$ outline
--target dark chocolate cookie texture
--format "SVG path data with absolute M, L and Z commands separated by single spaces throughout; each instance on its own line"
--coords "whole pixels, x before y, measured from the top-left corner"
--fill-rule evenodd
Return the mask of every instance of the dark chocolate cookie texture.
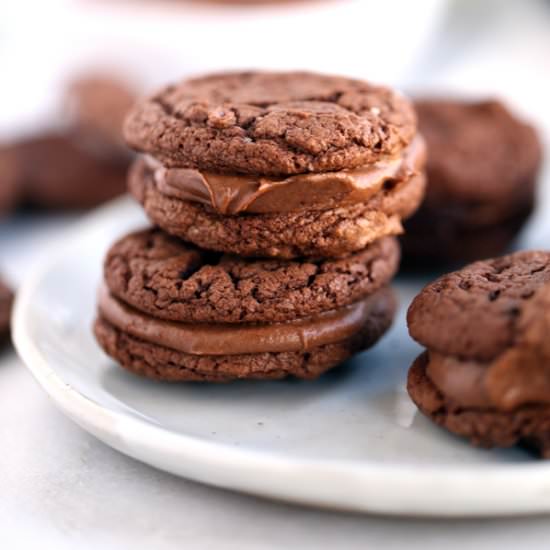
M 355 168 L 375 161 L 384 155 L 396 154 L 413 140 L 416 129 L 416 120 L 413 108 L 406 99 L 387 88 L 372 85 L 362 81 L 303 72 L 291 73 L 247 72 L 213 75 L 189 80 L 167 87 L 135 107 L 126 121 L 125 134 L 128 143 L 135 148 L 153 155 L 166 165 L 195 168 L 214 171 L 274 175 L 329 171 Z
M 163 319 L 185 322 L 203 322 L 234 323 L 291 321 L 348 305 L 371 294 L 387 284 L 398 268 L 399 250 L 394 238 L 382 239 L 363 251 L 340 260 L 296 261 L 266 260 L 248 260 L 237 257 L 208 252 L 187 244 L 156 229 L 151 229 L 128 235 L 113 245 L 107 255 L 105 266 L 105 280 L 112 293 L 137 309 Z
M 482 360 L 490 359 L 513 343 L 515 336 L 515 322 L 521 310 L 539 287 L 550 282 L 550 252 L 526 251 L 494 259 L 476 262 L 458 271 L 445 275 L 426 287 L 414 300 L 408 312 L 408 322 L 411 336 L 421 344 L 431 349 L 459 356 L 465 355 Z

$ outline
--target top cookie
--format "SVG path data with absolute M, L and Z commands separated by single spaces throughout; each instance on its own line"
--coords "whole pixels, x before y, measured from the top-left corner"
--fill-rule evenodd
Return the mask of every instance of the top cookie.
M 514 117 L 499 101 L 469 102 L 454 100 L 433 100 L 428 99 L 415 102 L 419 123 L 419 129 L 426 140 L 429 152 L 427 168 L 428 182 L 428 201 L 459 200 L 466 203 L 480 201 L 512 202 L 533 192 L 533 183 L 541 158 L 541 150 L 535 129 Z
M 151 154 L 166 165 L 229 173 L 280 175 L 341 170 L 372 163 L 382 156 L 395 154 L 412 141 L 416 131 L 416 117 L 409 101 L 389 89 L 357 80 L 304 72 L 277 73 L 263 72 L 244 72 L 219 74 L 188 80 L 165 88 L 155 95 L 137 104 L 127 118 L 124 129 L 125 137 L 130 146 Z
M 517 323 L 524 309 L 537 290 L 550 281 L 550 252 L 525 251 L 498 258 L 474 263 L 459 271 L 445 275 L 429 285 L 416 297 L 408 311 L 408 323 L 411 336 L 416 340 L 431 350 L 464 358 L 482 360 L 490 360 L 512 345 L 517 337 Z

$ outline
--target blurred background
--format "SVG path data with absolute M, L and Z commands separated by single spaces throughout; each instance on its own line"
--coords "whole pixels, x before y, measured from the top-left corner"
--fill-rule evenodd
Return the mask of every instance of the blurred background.
M 30 195 L 13 201 L 33 208 L 10 207 L 6 198 L 0 223 L 0 269 L 15 286 L 30 264 L 48 251 L 46 244 L 86 210 L 124 189 L 123 173 L 130 158 L 112 131 L 133 99 L 164 83 L 193 74 L 233 68 L 305 69 L 356 76 L 397 87 L 409 94 L 449 94 L 461 97 L 498 97 L 539 129 L 545 142 L 550 134 L 550 2 L 543 0 L 506 1 L 502 0 L 425 0 L 418 2 L 395 0 L 3 0 L 0 10 L 0 198 L 8 193 L 14 147 L 31 139 L 24 165 Z M 524 234 L 530 246 L 545 247 L 548 234 L 531 229 L 546 210 L 546 186 L 542 185 L 538 211 Z M 113 178 L 108 190 L 87 195 L 79 189 L 95 187 L 91 182 Z M 66 193 L 68 184 L 74 193 Z

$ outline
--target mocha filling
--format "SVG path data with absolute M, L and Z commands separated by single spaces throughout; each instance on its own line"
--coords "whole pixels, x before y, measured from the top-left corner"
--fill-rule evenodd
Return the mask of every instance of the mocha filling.
M 167 168 L 151 157 L 146 157 L 147 164 L 154 173 L 155 182 L 160 192 L 170 197 L 208 205 L 221 214 L 230 215 L 246 212 L 253 213 L 280 213 L 315 208 L 328 208 L 368 201 L 386 185 L 390 184 L 394 186 L 408 180 L 422 172 L 426 157 L 426 146 L 421 136 L 417 136 L 413 141 L 399 156 L 386 158 L 360 169 L 331 172 L 302 174 L 279 178 L 270 178 L 258 176 L 219 174 L 184 168 Z
M 543 366 L 548 363 L 533 350 L 518 348 L 509 348 L 489 362 L 462 359 L 429 351 L 426 366 L 426 374 L 432 382 L 446 398 L 459 407 L 496 410 L 508 412 L 524 405 L 535 404 L 550 404 L 550 371 Z
M 388 296 L 386 289 L 377 292 L 363 300 L 349 306 L 321 314 L 315 317 L 283 323 L 255 324 L 219 324 L 181 323 L 163 320 L 148 316 L 125 304 L 110 294 L 107 287 L 103 285 L 99 292 L 99 312 L 102 317 L 121 331 L 150 343 L 195 355 L 232 355 L 271 352 L 286 352 L 309 351 L 320 346 L 344 341 L 360 331 L 370 316 L 375 316 L 387 310 Z

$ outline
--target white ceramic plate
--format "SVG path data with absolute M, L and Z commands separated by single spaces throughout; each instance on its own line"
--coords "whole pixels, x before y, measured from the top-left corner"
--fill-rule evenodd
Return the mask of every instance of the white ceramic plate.
M 68 241 L 60 245 L 57 256 L 32 275 L 20 291 L 14 314 L 14 337 L 17 350 L 41 386 L 64 413 L 107 444 L 153 466 L 212 485 L 313 505 L 393 514 L 467 516 L 550 511 L 550 466 L 517 449 L 502 451 L 478 450 L 437 428 L 416 412 L 404 389 L 406 370 L 419 350 L 406 335 L 403 310 L 390 334 L 375 348 L 315 382 L 236 383 L 228 385 L 169 385 L 140 379 L 115 366 L 98 348 L 90 331 L 95 311 L 95 294 L 105 250 L 116 237 L 146 222 L 139 208 L 127 198 L 102 209 L 74 229 Z M 405 307 L 422 281 L 399 281 L 397 286 Z

